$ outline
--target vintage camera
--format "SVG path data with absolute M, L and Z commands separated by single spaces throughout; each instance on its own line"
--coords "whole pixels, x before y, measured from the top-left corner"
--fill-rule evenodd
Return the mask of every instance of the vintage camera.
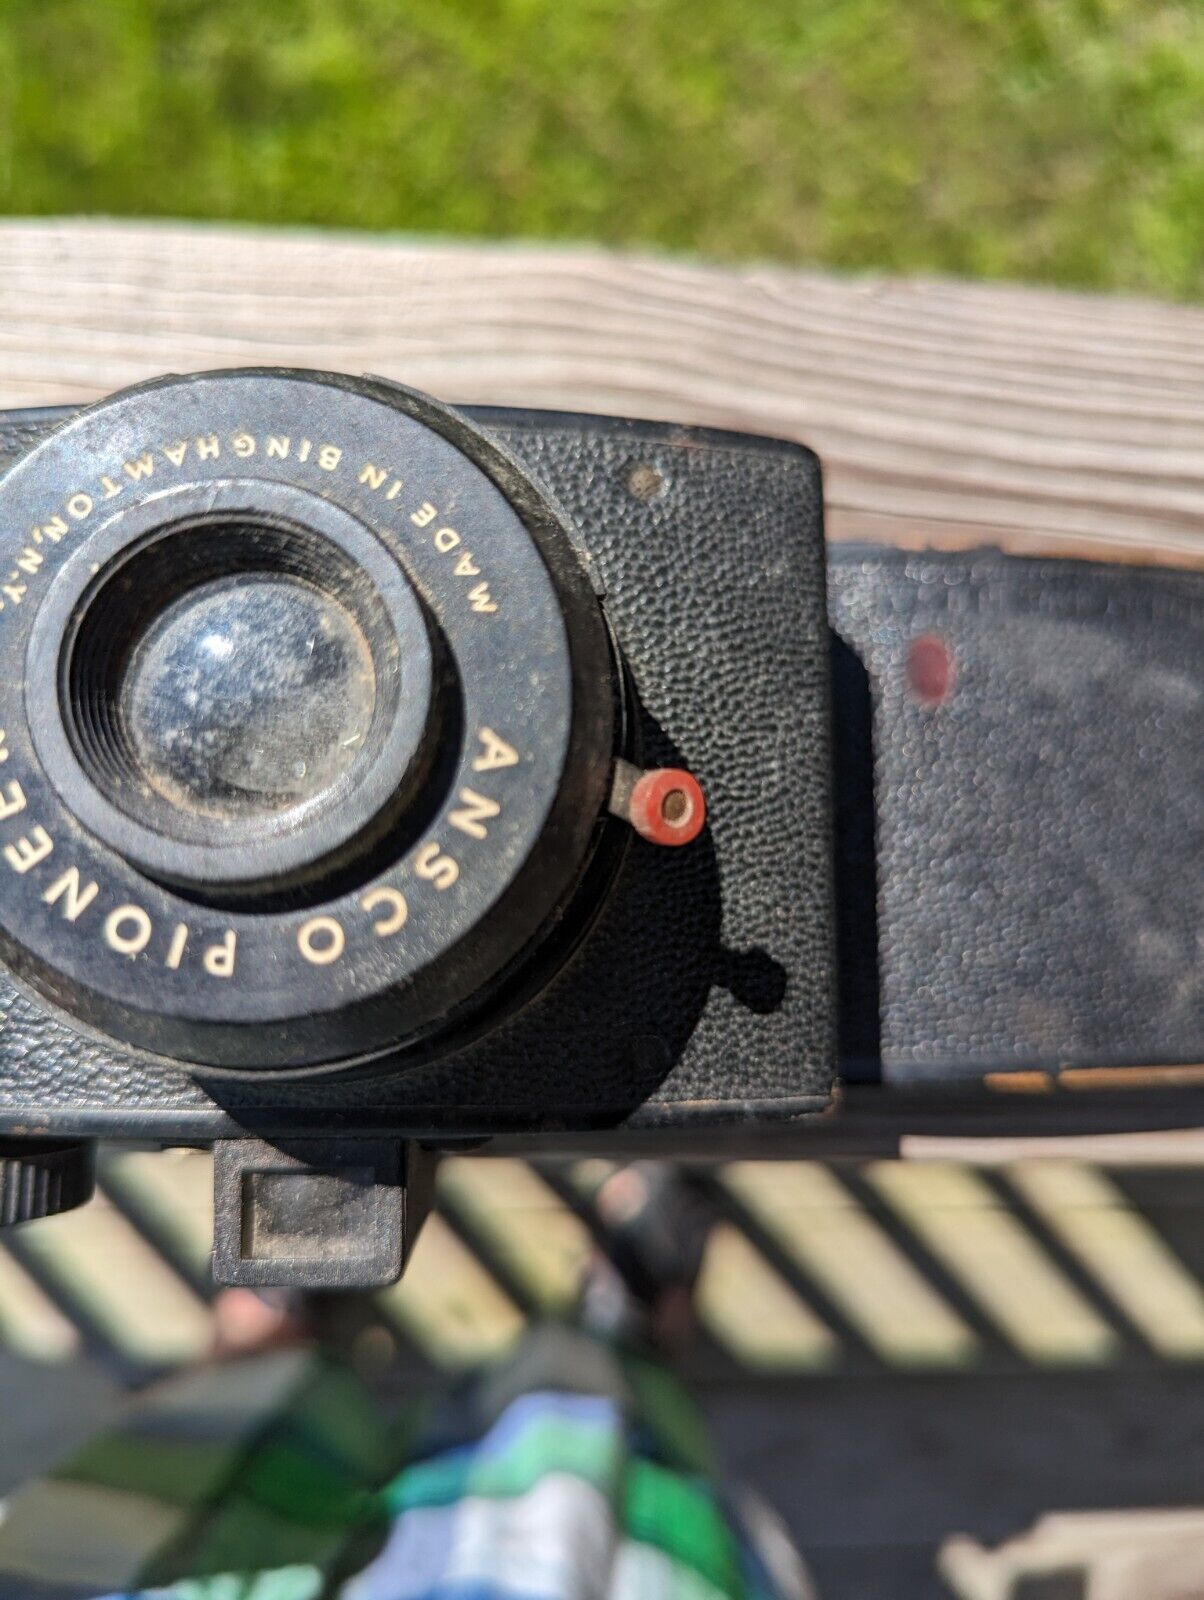
M 0 805 L 0 1221 L 30 1220 L 86 1198 L 98 1138 L 215 1146 L 215 1271 L 223 1282 L 355 1286 L 395 1277 L 421 1216 L 433 1153 L 506 1136 L 528 1147 L 731 1151 L 893 1149 L 902 1132 L 1125 1130 L 1203 1119 L 1204 575 L 1197 569 L 1001 553 L 969 526 L 945 528 L 940 549 L 847 540 L 824 549 L 819 463 L 796 444 L 690 428 L 548 413 L 449 408 L 390 382 L 297 371 L 248 370 L 161 379 L 84 410 L 11 414 L 0 427 Z
M 785 443 L 600 418 L 453 410 L 385 380 L 259 369 L 163 378 L 82 411 L 11 418 L 12 465 L 0 484 L 0 976 L 0 1116 L 9 1221 L 68 1205 L 87 1190 L 88 1138 L 217 1143 L 219 1273 L 229 1281 L 381 1282 L 399 1271 L 426 1146 L 513 1132 L 541 1135 L 803 1114 L 826 1105 L 834 1071 L 830 706 L 819 468 L 809 451 Z

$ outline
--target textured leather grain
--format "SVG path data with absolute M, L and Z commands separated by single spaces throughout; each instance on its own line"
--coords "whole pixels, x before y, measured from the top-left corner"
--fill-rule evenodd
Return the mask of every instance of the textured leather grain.
M 1204 1063 L 1204 572 L 1004 557 L 996 551 L 917 554 L 847 547 L 833 552 L 829 564 L 830 611 L 844 646 L 835 657 L 842 791 L 838 810 L 845 1075 L 947 1083 L 1000 1069 Z M 915 681 L 916 645 L 947 657 L 947 691 L 936 699 Z M 859 695 L 872 693 L 874 778 L 871 796 L 858 755 Z

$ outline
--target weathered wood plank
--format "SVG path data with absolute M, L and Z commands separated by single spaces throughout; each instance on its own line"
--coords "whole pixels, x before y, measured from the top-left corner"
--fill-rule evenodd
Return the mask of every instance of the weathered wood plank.
M 1204 309 L 1037 290 L 928 281 L 845 279 L 767 268 L 723 270 L 674 261 L 527 247 L 484 248 L 357 236 L 82 221 L 0 223 L 0 405 L 84 401 L 157 372 L 249 363 L 288 363 L 382 373 L 452 399 L 636 414 L 803 438 L 821 453 L 827 471 L 830 537 L 922 545 L 1004 544 L 1006 549 L 1204 565 Z

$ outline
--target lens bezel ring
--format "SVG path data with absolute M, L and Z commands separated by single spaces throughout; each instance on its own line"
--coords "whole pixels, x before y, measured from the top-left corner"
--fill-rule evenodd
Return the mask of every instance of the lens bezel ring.
M 26 706 L 35 745 L 52 783 L 75 816 L 110 847 L 154 876 L 200 889 L 222 889 L 269 881 L 287 883 L 303 872 L 316 872 L 372 825 L 384 810 L 403 801 L 407 777 L 418 761 L 432 701 L 434 668 L 428 628 L 417 596 L 403 572 L 365 525 L 329 501 L 293 485 L 241 479 L 215 484 L 182 484 L 125 507 L 95 529 L 88 541 L 67 559 L 49 586 L 29 638 L 26 662 Z M 140 822 L 89 769 L 65 699 L 66 653 L 80 631 L 84 613 L 128 563 L 162 540 L 204 538 L 204 528 L 226 521 L 273 523 L 280 532 L 292 527 L 300 539 L 322 541 L 364 573 L 387 618 L 393 639 L 375 639 L 373 652 L 379 702 L 375 737 L 361 759 L 321 794 L 251 825 L 195 827 L 193 841 Z
M 0 806 L 0 955 L 11 970 L 84 1024 L 194 1069 L 246 1072 L 336 1071 L 373 1060 L 428 1060 L 449 1027 L 461 1027 L 556 926 L 587 870 L 605 812 L 618 730 L 619 672 L 602 612 L 569 528 L 553 502 L 501 446 L 446 406 L 382 381 L 284 369 L 246 369 L 155 381 L 80 414 L 27 454 L 0 483 L 0 595 L 0 763 L 0 797 L 11 778 L 24 785 L 20 807 Z M 458 674 L 460 722 L 436 802 L 422 818 L 420 836 L 326 901 L 267 912 L 215 911 L 152 880 L 93 835 L 62 803 L 37 755 L 20 691 L 28 631 L 58 565 L 97 525 L 110 489 L 143 498 L 149 485 L 120 482 L 123 460 L 136 469 L 145 452 L 155 456 L 155 479 L 214 484 L 229 476 L 300 483 L 359 518 L 408 573 Z M 316 965 L 298 958 L 299 930 L 317 917 L 340 923 L 338 959 Z M 464 786 L 497 798 L 501 810 L 476 832 L 452 827 Z M 153 929 L 144 946 L 124 923 L 119 949 L 103 936 L 106 914 L 130 901 Z M 3 866 L 9 849 L 22 850 L 39 828 L 53 836 L 54 855 Z M 495 731 L 516 756 L 500 773 L 480 759 Z M 376 899 L 381 889 L 409 901 L 405 925 Z M 222 941 L 237 938 L 237 967 L 221 980 Z M 293 440 L 288 460 L 271 459 L 277 435 Z M 455 550 L 440 538 L 445 517 L 460 530 Z M 75 891 L 62 887 L 64 870 L 76 874 Z M 35 518 L 42 543 L 29 544 Z

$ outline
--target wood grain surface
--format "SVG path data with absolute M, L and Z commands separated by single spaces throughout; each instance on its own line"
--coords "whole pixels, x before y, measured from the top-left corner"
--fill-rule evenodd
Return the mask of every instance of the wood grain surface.
M 1014 551 L 1204 566 L 1204 309 L 1020 288 L 919 280 L 845 279 L 772 268 L 718 269 L 677 261 L 523 246 L 477 247 L 366 236 L 175 225 L 55 220 L 0 222 L 0 406 L 82 402 L 156 373 L 254 363 L 297 364 L 388 375 L 454 402 L 505 403 L 673 419 L 783 435 L 810 443 L 825 462 L 830 538 L 929 546 L 997 544 Z

